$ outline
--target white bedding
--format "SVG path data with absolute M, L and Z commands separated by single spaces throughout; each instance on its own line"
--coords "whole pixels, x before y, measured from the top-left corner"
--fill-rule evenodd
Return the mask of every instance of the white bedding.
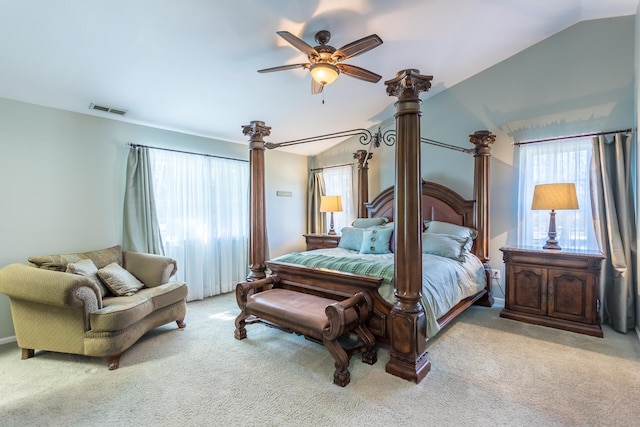
M 427 322 L 427 337 L 433 337 L 440 329 L 437 319 L 446 313 L 454 306 L 463 299 L 479 292 L 486 287 L 486 279 L 483 266 L 480 260 L 472 254 L 466 253 L 463 262 L 440 256 L 428 254 L 422 254 L 423 273 L 422 278 L 422 296 L 421 301 L 425 311 Z M 331 257 L 359 259 L 387 264 L 394 264 L 394 254 L 362 254 L 358 252 L 340 248 L 332 248 L 330 249 L 319 249 L 302 253 L 312 255 L 322 255 Z M 392 303 L 396 301 L 393 284 L 385 281 L 379 290 L 380 295 L 387 301 Z M 284 256 L 273 259 L 273 261 L 283 260 Z

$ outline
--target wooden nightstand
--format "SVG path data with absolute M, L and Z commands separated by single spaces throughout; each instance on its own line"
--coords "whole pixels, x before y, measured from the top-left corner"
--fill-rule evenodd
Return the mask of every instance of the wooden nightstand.
M 307 250 L 310 250 L 326 248 L 337 248 L 340 240 L 340 235 L 316 234 L 305 234 Z
M 501 317 L 585 334 L 599 337 L 603 336 L 598 317 L 600 306 L 598 295 L 600 266 L 604 257 L 602 253 L 595 251 L 583 251 L 547 250 L 529 247 L 502 247 L 503 257 L 506 266 L 505 289 L 505 308 L 500 312 Z

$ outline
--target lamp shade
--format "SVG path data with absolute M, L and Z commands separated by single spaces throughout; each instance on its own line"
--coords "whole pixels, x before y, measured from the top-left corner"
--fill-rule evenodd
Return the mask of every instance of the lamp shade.
M 575 183 L 555 183 L 553 184 L 541 184 L 535 186 L 531 210 L 562 210 L 579 209 L 575 186 Z
M 339 74 L 339 69 L 334 65 L 327 63 L 321 63 L 323 62 L 311 65 L 310 70 L 311 75 L 314 80 L 318 83 L 323 85 L 327 85 L 333 83 L 337 78 Z
M 320 208 L 319 211 L 322 212 L 342 212 L 342 207 L 341 196 L 321 196 Z

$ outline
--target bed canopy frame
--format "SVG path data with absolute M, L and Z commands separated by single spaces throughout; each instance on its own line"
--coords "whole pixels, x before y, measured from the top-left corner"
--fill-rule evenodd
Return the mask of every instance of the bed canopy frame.
M 426 317 L 420 301 L 422 276 L 421 238 L 423 226 L 422 209 L 423 182 L 421 177 L 420 136 L 420 93 L 428 91 L 431 86 L 432 76 L 421 75 L 417 69 L 407 69 L 398 72 L 395 78 L 385 82 L 388 95 L 397 97 L 395 119 L 396 123 L 395 140 L 395 186 L 387 191 L 393 191 L 392 202 L 396 244 L 394 255 L 394 281 L 396 301 L 389 315 L 389 351 L 390 359 L 386 366 L 387 372 L 411 381 L 420 382 L 430 370 L 430 363 L 426 357 Z M 243 126 L 243 133 L 249 136 L 250 168 L 250 202 L 249 281 L 266 278 L 266 233 L 264 176 L 265 172 L 264 153 L 268 147 L 263 138 L 270 135 L 270 128 L 261 121 L 253 121 L 248 125 Z M 490 147 L 496 137 L 488 131 L 477 131 L 469 137 L 475 148 L 468 150 L 460 149 L 472 154 L 474 158 L 474 179 L 475 213 L 471 223 L 478 231 L 473 250 L 485 266 L 486 274 L 490 278 L 489 255 L 489 181 Z M 360 149 L 354 156 L 358 162 L 359 190 L 358 215 L 366 218 L 367 187 L 367 164 L 371 153 Z M 487 290 L 477 298 L 454 307 L 452 315 L 447 314 L 446 323 L 474 302 L 490 306 L 493 302 L 488 279 Z

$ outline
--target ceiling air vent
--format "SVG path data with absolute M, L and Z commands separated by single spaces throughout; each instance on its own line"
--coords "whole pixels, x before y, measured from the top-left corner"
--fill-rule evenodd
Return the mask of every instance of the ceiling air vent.
M 127 113 L 127 110 L 116 108 L 104 106 L 99 105 L 91 103 L 89 107 L 90 109 L 95 110 L 106 112 L 118 115 L 123 116 Z

